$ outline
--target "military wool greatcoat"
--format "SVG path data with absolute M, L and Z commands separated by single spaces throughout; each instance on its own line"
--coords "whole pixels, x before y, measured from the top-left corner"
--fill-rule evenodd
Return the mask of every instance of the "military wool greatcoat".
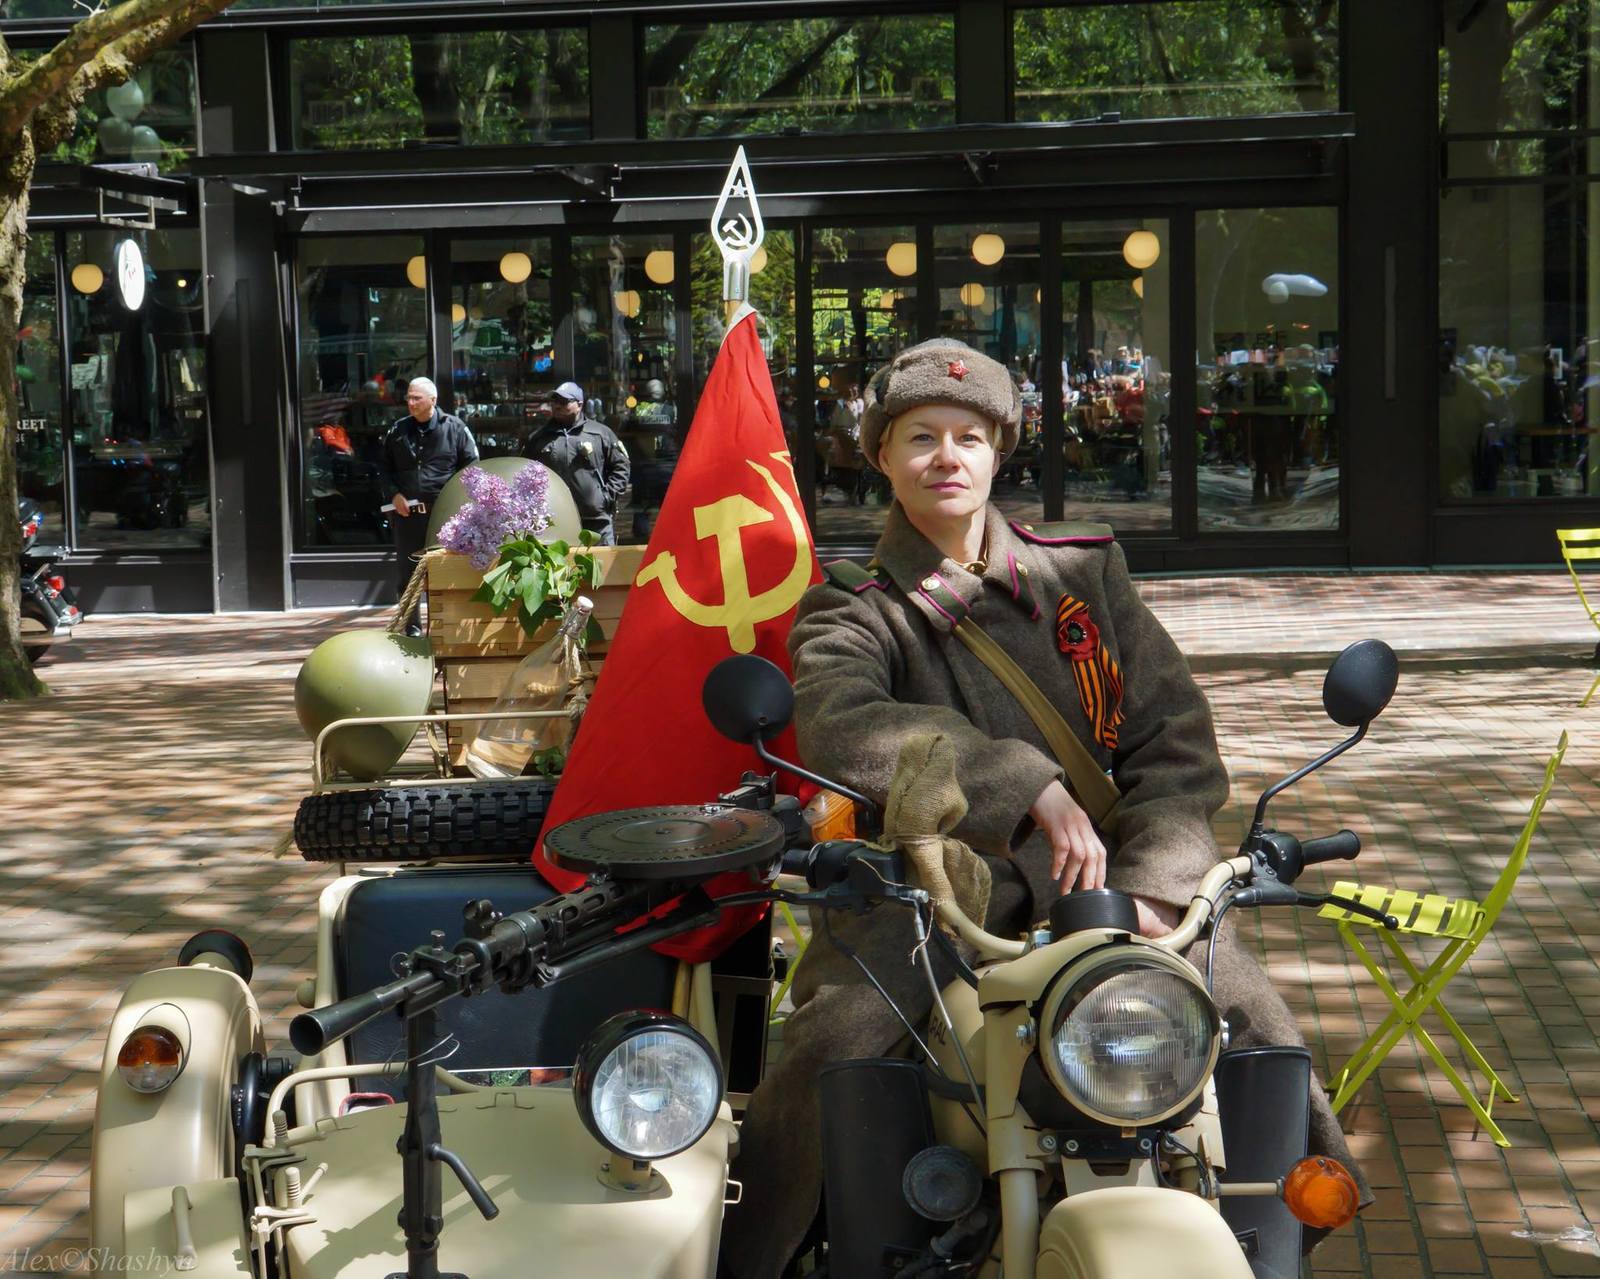
M 868 579 L 845 584 L 841 573 L 805 594 L 791 636 L 799 749 L 808 767 L 884 803 L 902 745 L 911 734 L 937 730 L 951 740 L 969 814 L 951 833 L 984 857 L 993 878 L 986 926 L 1011 936 L 1046 915 L 1053 895 L 1048 841 L 1028 813 L 1048 782 L 1067 779 L 1023 707 L 952 630 L 963 608 L 1026 671 L 1114 780 L 1122 797 L 1101 832 L 1110 855 L 1108 886 L 1183 908 L 1204 874 L 1220 859 L 1209 822 L 1230 794 L 1207 703 L 1174 641 L 1140 599 L 1108 526 L 1010 524 L 993 505 L 987 509 L 984 561 L 969 567 L 952 562 L 916 530 L 897 503 L 891 507 Z M 739 1279 L 776 1277 L 815 1213 L 821 1186 L 819 1071 L 832 1061 L 886 1055 L 902 1040 L 906 1026 L 863 975 L 855 955 L 867 964 L 912 1025 L 920 1026 L 932 1008 L 931 994 L 908 960 L 916 940 L 905 912 L 881 907 L 862 916 L 815 914 L 813 940 L 795 976 L 795 1014 L 785 1024 L 781 1056 L 750 1101 L 733 1176 L 744 1184 L 742 1203 L 729 1211 L 723 1254 Z M 1217 946 L 1215 994 L 1236 1046 L 1302 1043 L 1293 1017 L 1258 965 L 1225 934 Z M 1311 1146 L 1357 1170 L 1323 1093 L 1313 1088 Z

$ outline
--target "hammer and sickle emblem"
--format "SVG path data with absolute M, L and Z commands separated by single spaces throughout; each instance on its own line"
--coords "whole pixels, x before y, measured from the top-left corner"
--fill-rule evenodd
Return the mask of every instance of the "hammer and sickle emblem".
M 665 550 L 642 568 L 635 580 L 636 587 L 658 581 L 672 608 L 695 625 L 726 631 L 731 649 L 738 654 L 755 650 L 755 626 L 783 615 L 795 606 L 811 581 L 810 544 L 805 523 L 792 498 L 767 467 L 752 459 L 746 463 L 760 475 L 787 517 L 795 542 L 794 562 L 781 584 L 752 596 L 742 544 L 741 529 L 775 520 L 774 512 L 738 493 L 694 509 L 697 539 L 716 539 L 724 602 L 718 605 L 706 604 L 689 594 L 677 580 L 675 555 Z M 787 453 L 771 454 L 772 458 L 793 469 Z

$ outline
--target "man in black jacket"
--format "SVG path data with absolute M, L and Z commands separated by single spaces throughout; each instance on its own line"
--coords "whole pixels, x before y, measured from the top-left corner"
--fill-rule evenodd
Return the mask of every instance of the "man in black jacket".
M 540 462 L 565 481 L 576 503 L 583 528 L 598 534 L 601 545 L 616 545 L 613 517 L 630 484 L 630 463 L 626 449 L 610 427 L 584 414 L 582 388 L 569 380 L 549 394 L 551 420 L 534 432 L 522 455 Z
M 460 418 L 437 410 L 437 386 L 425 376 L 410 381 L 406 397 L 408 415 L 392 424 L 385 435 L 381 455 L 381 490 L 391 495 L 393 511 L 388 513 L 397 555 L 397 589 L 402 595 L 415 567 L 415 560 L 424 548 L 428 520 L 425 508 L 434 502 L 446 481 L 459 470 L 479 460 L 478 450 L 472 434 Z M 420 635 L 420 628 L 414 613 L 407 618 L 406 634 Z M 425 504 L 422 512 L 412 509 L 417 502 Z

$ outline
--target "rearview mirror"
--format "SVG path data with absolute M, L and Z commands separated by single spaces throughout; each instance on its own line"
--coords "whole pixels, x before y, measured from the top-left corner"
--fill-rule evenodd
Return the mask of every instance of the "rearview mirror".
M 1398 660 L 1393 650 L 1381 640 L 1369 639 L 1350 645 L 1335 660 L 1327 672 L 1323 688 L 1323 702 L 1326 712 L 1337 724 L 1347 727 L 1364 726 L 1377 717 L 1389 703 L 1396 689 L 1398 677 Z
M 718 663 L 708 675 L 703 686 L 702 701 L 711 724 L 723 736 L 747 745 L 768 741 L 782 733 L 792 718 L 794 703 L 793 687 L 781 669 L 764 658 L 750 654 L 729 657 Z

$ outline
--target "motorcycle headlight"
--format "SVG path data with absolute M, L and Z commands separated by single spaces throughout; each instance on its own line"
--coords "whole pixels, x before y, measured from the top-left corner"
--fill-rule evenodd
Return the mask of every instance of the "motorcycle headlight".
M 1048 1075 L 1070 1103 L 1089 1117 L 1116 1127 L 1133 1127 L 1155 1123 L 1179 1113 L 1202 1093 L 1220 1050 L 1220 1017 L 1206 990 L 1186 971 L 1173 962 L 1124 958 L 1098 962 L 1076 976 L 1069 972 L 1043 1009 L 1041 1055 Z
M 722 1100 L 723 1082 L 720 1060 L 704 1036 L 678 1017 L 656 1010 L 636 1010 L 615 1015 L 595 1030 L 579 1054 L 574 1075 L 574 1096 L 581 1118 L 593 1136 L 613 1152 L 641 1161 L 665 1158 L 693 1146 L 710 1129 Z

